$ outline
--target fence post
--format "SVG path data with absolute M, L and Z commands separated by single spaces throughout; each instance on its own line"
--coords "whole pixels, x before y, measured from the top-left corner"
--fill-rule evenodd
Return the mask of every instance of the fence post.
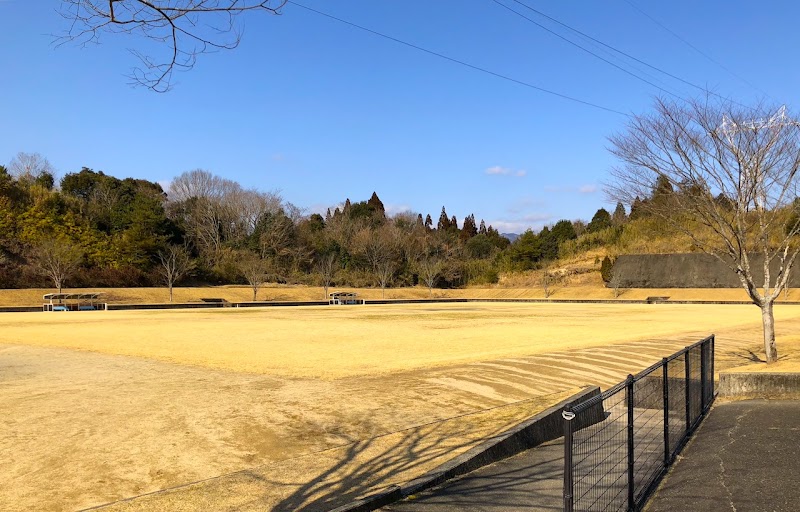
M 711 336 L 711 342 L 710 353 L 711 357 L 710 374 L 711 382 L 710 386 L 711 396 L 712 400 L 715 395 L 715 336 L 713 333 Z
M 627 440 L 628 462 L 628 511 L 635 511 L 634 484 L 634 394 L 634 376 L 629 374 L 627 380 L 626 387 L 627 397 Z
M 664 442 L 664 468 L 666 469 L 670 463 L 671 455 L 669 433 L 669 383 L 668 362 L 668 358 L 663 358 L 662 361 L 663 387 L 663 402 Z
M 564 420 L 564 488 L 563 492 L 564 500 L 564 512 L 573 512 L 574 508 L 573 460 L 573 439 L 572 420 L 576 417 L 572 411 L 571 406 L 567 406 L 561 414 Z
M 701 391 L 700 395 L 701 401 L 700 414 L 702 415 L 705 411 L 707 404 L 707 377 L 706 373 L 707 369 L 707 355 L 708 341 L 705 342 L 700 345 L 700 385 Z
M 686 429 L 686 433 L 690 432 L 691 428 L 691 391 L 690 387 L 691 382 L 690 363 L 690 350 L 685 350 L 685 399 Z

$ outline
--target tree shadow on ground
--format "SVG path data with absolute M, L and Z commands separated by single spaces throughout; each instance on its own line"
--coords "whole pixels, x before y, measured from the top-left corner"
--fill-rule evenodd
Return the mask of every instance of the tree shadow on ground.
M 477 434 L 469 431 L 471 427 L 468 421 L 449 420 L 365 440 L 357 440 L 345 447 L 324 451 L 316 456 L 320 461 L 329 459 L 322 470 L 313 475 L 304 475 L 301 482 L 296 474 L 293 479 L 276 478 L 273 471 L 256 469 L 246 472 L 248 478 L 271 490 L 268 495 L 258 496 L 246 504 L 244 508 L 265 508 L 274 512 L 293 511 L 313 512 L 329 510 L 350 502 L 357 498 L 383 489 L 392 484 L 399 484 L 419 476 L 443 463 L 482 441 L 495 437 L 507 429 L 507 425 Z M 281 488 L 290 490 L 289 494 L 284 496 L 276 504 L 275 497 Z
M 552 447 L 542 447 L 534 453 L 529 451 L 517 456 L 511 463 L 495 466 L 486 471 L 480 471 L 480 475 L 469 475 L 453 481 L 444 487 L 415 496 L 407 502 L 401 502 L 389 507 L 390 510 L 400 512 L 408 510 L 420 511 L 446 509 L 470 510 L 477 509 L 515 510 L 533 505 L 537 511 L 556 510 L 563 510 L 563 448 L 559 444 Z

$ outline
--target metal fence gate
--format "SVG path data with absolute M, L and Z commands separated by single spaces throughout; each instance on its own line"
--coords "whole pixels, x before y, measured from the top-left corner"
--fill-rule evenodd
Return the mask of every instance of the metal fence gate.
M 714 399 L 714 336 L 711 335 L 635 375 L 629 375 L 625 381 L 586 401 L 566 409 L 563 414 L 565 434 L 564 495 L 564 510 L 568 512 L 583 511 L 639 511 L 694 429 L 698 426 Z

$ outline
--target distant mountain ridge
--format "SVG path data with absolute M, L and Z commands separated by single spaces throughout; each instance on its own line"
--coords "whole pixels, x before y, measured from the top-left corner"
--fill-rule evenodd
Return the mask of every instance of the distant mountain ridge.
M 515 233 L 501 233 L 500 236 L 507 238 L 510 242 L 514 242 L 518 239 L 520 235 Z

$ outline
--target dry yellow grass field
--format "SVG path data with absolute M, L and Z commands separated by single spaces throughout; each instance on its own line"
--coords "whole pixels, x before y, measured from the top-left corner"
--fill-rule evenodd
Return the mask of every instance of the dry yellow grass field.
M 591 384 L 606 387 L 711 332 L 717 332 L 717 369 L 751 362 L 750 352 L 760 353 L 760 313 L 755 306 L 463 303 L 379 306 L 60 313 L 8 313 L 0 315 L 0 410 L 4 411 L 0 436 L 0 459 L 9 462 L 0 474 L 0 510 L 72 510 L 106 504 L 109 510 L 324 510 L 371 489 L 408 480 L 569 394 L 577 387 Z M 784 339 L 794 355 L 800 345 L 800 306 L 779 306 L 776 310 L 779 352 Z

